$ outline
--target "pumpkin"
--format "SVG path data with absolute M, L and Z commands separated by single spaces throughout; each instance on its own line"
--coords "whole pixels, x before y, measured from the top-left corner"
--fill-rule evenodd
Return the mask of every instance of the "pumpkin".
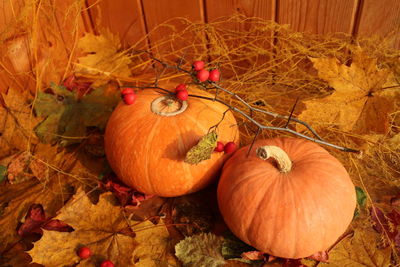
M 237 151 L 225 164 L 223 168 L 217 191 L 219 208 L 225 222 L 232 232 L 243 241 L 263 252 L 274 256 L 286 258 L 300 258 L 309 256 L 319 251 L 326 251 L 345 232 L 353 217 L 356 204 L 356 197 L 355 188 L 345 168 L 338 160 L 317 144 L 303 139 L 291 138 L 275 138 L 256 142 L 247 157 L 249 147 L 244 147 Z
M 112 169 L 123 183 L 143 193 L 167 197 L 179 196 L 195 192 L 207 186 L 217 177 L 224 162 L 229 156 L 222 153 L 212 153 L 211 158 L 201 161 L 198 165 L 184 162 L 186 153 L 199 142 L 202 136 L 206 135 L 212 126 L 218 125 L 217 129 L 218 141 L 224 142 L 233 141 L 238 142 L 239 135 L 236 121 L 233 115 L 226 106 L 216 101 L 192 97 L 185 101 L 180 101 L 173 96 L 163 95 L 158 90 L 145 90 L 138 92 L 135 103 L 131 105 L 120 103 L 112 113 L 107 124 L 105 134 L 105 150 L 107 159 Z M 189 93 L 195 95 L 204 96 L 213 98 L 214 96 L 200 89 L 190 88 Z M 163 88 L 174 87 L 170 84 L 165 84 Z

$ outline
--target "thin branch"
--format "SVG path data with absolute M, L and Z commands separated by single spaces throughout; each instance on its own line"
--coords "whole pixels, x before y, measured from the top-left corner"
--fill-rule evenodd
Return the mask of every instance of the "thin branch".
M 265 130 L 273 130 L 286 132 L 322 145 L 325 145 L 346 152 L 358 153 L 361 151 L 333 144 L 323 140 L 309 124 L 291 116 L 297 103 L 297 100 L 289 116 L 279 114 L 252 106 L 237 94 L 226 89 L 214 82 L 209 81 L 202 83 L 196 82 L 192 83 L 200 86 L 206 90 L 213 89 L 220 90 L 234 97 L 248 108 L 250 115 L 238 108 L 234 107 L 218 98 L 217 92 L 212 98 L 210 97 L 189 94 L 190 97 L 205 99 L 218 102 L 228 107 L 232 111 L 237 113 L 258 127 L 258 131 Z M 278 127 L 263 125 L 253 118 L 253 112 L 258 112 L 276 118 L 286 119 L 288 122 L 284 127 Z M 288 128 L 287 127 L 290 121 L 292 121 L 304 125 L 315 137 L 311 137 Z M 154 57 L 147 51 L 142 52 L 148 53 L 151 58 L 162 65 L 165 68 L 172 68 L 190 75 L 194 77 L 194 72 L 183 69 L 180 64 L 177 66 L 173 66 L 166 63 L 161 60 Z M 156 86 L 154 87 L 143 87 L 147 89 L 153 88 L 162 90 L 169 93 L 172 93 L 165 89 Z M 255 139 L 253 139 L 254 144 Z M 259 131 L 256 136 L 259 134 Z

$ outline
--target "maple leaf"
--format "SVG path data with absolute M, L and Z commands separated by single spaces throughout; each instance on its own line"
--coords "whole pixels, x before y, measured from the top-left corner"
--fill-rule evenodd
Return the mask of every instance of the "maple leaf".
M 348 266 L 357 267 L 374 266 L 387 267 L 391 266 L 390 262 L 391 258 L 391 248 L 389 247 L 380 250 L 377 246 L 377 241 L 380 237 L 380 235 L 368 229 L 355 229 L 353 237 L 348 237 L 339 242 L 329 253 L 329 263 L 320 262 L 320 266 L 326 266 L 339 267 Z
M 306 121 L 316 127 L 335 125 L 340 129 L 344 131 L 352 131 L 361 134 L 384 134 L 388 132 L 390 124 L 388 114 L 394 111 L 395 94 L 398 89 L 394 88 L 383 89 L 389 80 L 391 72 L 387 69 L 379 69 L 377 66 L 377 60 L 369 57 L 367 53 L 358 48 L 353 53 L 352 62 L 350 66 L 341 63 L 335 58 L 310 58 L 314 66 L 318 71 L 318 76 L 327 82 L 335 90 L 332 94 L 323 98 L 304 101 L 306 108 L 300 115 L 299 119 Z
M 82 97 L 81 99 L 77 99 L 75 92 L 71 92 L 64 87 L 52 84 L 51 88 L 55 94 L 39 92 L 38 97 L 35 103 L 35 111 L 38 116 L 47 117 L 35 129 L 37 135 L 43 143 L 51 143 L 55 141 L 61 141 L 61 145 L 67 145 L 79 142 L 86 136 L 86 127 L 95 127 L 103 129 L 113 109 L 120 100 L 119 93 L 110 94 L 105 86 L 97 88 L 91 93 Z
M 88 74 L 100 76 L 107 80 L 113 74 L 120 76 L 131 76 L 129 65 L 131 62 L 130 56 L 122 51 L 120 41 L 117 35 L 113 35 L 110 31 L 105 31 L 100 35 L 95 35 L 91 33 L 86 33 L 83 37 L 78 40 L 78 46 L 86 55 L 77 59 L 80 61 L 76 65 L 75 72 L 83 74 Z
M 11 245 L 21 239 L 16 230 L 18 223 L 23 220 L 23 217 L 31 205 L 40 201 L 41 204 L 45 209 L 49 217 L 55 216 L 56 211 L 64 205 L 64 201 L 68 199 L 71 195 L 70 188 L 71 185 L 69 179 L 63 179 L 59 180 L 55 179 L 48 182 L 44 185 L 38 179 L 30 179 L 25 182 L 13 185 L 9 184 L 2 185 L 0 188 L 0 205 L 1 209 L 0 216 L 0 224 L 2 228 L 0 238 L 0 253 Z
M 211 233 L 203 233 L 188 237 L 178 243 L 175 247 L 175 254 L 184 265 L 185 266 L 200 266 L 215 267 L 223 265 L 226 263 L 221 253 L 222 247 L 223 238 L 215 235 Z
M 158 267 L 179 266 L 179 264 L 173 253 L 173 247 L 171 243 L 171 239 L 168 231 L 162 219 L 156 226 L 149 219 L 142 222 L 134 222 L 132 229 L 136 234 L 135 239 L 138 244 L 133 253 L 133 261 L 137 267 Z
M 43 235 L 41 239 L 34 243 L 33 249 L 28 252 L 32 258 L 34 262 L 48 266 L 61 266 L 70 265 L 78 263 L 80 259 L 77 255 L 76 251 L 81 245 L 89 246 L 94 255 L 99 255 L 99 257 L 93 257 L 81 262 L 79 266 L 91 266 L 96 265 L 99 258 L 111 260 L 116 266 L 130 266 L 131 262 L 132 252 L 135 246 L 134 235 L 126 218 L 122 207 L 116 205 L 116 200 L 111 193 L 106 193 L 101 195 L 99 201 L 96 205 L 92 204 L 85 192 L 79 188 L 75 195 L 65 206 L 60 209 L 59 213 L 55 218 L 73 227 L 74 231 L 70 233 L 59 232 L 43 230 Z
M 188 151 L 185 158 L 185 162 L 192 164 L 197 164 L 204 160 L 210 159 L 213 152 L 216 146 L 217 142 L 217 134 L 215 131 L 211 131 L 211 132 L 202 137 L 199 142 Z

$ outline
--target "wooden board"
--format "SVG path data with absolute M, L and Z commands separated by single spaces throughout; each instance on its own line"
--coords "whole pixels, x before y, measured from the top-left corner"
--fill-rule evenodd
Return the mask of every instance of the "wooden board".
M 72 65 L 67 63 L 76 55 L 75 44 L 77 40 L 85 31 L 90 30 L 82 14 L 79 2 L 72 0 L 44 0 L 40 2 L 40 9 L 33 6 L 32 1 L 26 0 L 8 0 L 0 2 L 0 7 L 3 11 L 0 15 L 0 27 L 1 39 L 0 50 L 1 54 L 0 63 L 0 91 L 4 92 L 9 87 L 14 87 L 23 90 L 29 88 L 32 92 L 38 87 L 48 86 L 50 82 L 60 83 L 72 69 Z
M 303 32 L 309 32 L 317 34 L 323 34 L 339 32 L 350 34 L 353 32 L 355 18 L 357 6 L 357 0 L 279 0 L 278 3 L 277 22 L 281 24 L 290 24 L 292 29 Z
M 165 37 L 169 38 L 171 34 L 178 33 L 187 27 L 189 25 L 182 21 L 177 20 L 178 17 L 184 18 L 191 22 L 204 22 L 204 8 L 202 0 L 193 0 L 189 1 L 185 0 L 174 1 L 168 0 L 143 0 L 143 9 L 148 32 L 150 33 L 150 45 L 154 48 L 155 44 L 157 43 Z M 168 51 L 169 47 L 173 44 L 175 52 L 179 48 L 185 45 L 178 42 L 177 43 L 162 45 L 157 47 L 157 50 L 162 51 Z M 188 42 L 194 37 L 188 35 L 184 37 Z M 169 25 L 168 27 L 159 26 L 165 23 Z
M 103 29 L 109 29 L 110 31 L 119 35 L 123 47 L 133 46 L 137 49 L 147 49 L 147 42 L 145 38 L 146 32 L 145 24 L 140 0 L 131 0 L 127 1 L 119 0 L 88 0 L 88 7 L 94 28 L 99 32 Z
M 393 38 L 394 48 L 400 49 L 400 0 L 366 0 L 362 2 L 360 9 L 361 9 L 360 15 L 359 22 L 356 33 L 357 35 L 366 36 L 376 35 L 385 36 L 390 36 Z
M 218 18 L 231 16 L 234 14 L 238 14 L 242 15 L 246 17 L 256 17 L 268 20 L 275 20 L 275 8 L 276 0 L 220 0 L 216 1 L 212 0 L 206 0 L 206 21 L 211 22 L 217 20 Z

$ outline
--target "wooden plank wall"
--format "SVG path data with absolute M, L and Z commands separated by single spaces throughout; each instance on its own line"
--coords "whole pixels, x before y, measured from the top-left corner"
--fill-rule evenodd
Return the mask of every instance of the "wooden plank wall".
M 120 34 L 121 38 L 131 45 L 143 39 L 144 35 L 152 30 L 160 24 L 176 17 L 185 17 L 194 22 L 211 22 L 221 17 L 239 13 L 249 17 L 259 17 L 277 22 L 281 24 L 290 24 L 294 30 L 322 34 L 341 32 L 358 36 L 369 36 L 373 35 L 392 36 L 394 41 L 393 46 L 400 49 L 400 0 L 268 0 L 90 0 L 89 2 L 94 8 L 90 9 L 93 20 L 100 20 L 100 25 L 116 31 Z M 158 36 L 152 36 L 152 40 L 146 40 L 151 43 L 157 41 Z

